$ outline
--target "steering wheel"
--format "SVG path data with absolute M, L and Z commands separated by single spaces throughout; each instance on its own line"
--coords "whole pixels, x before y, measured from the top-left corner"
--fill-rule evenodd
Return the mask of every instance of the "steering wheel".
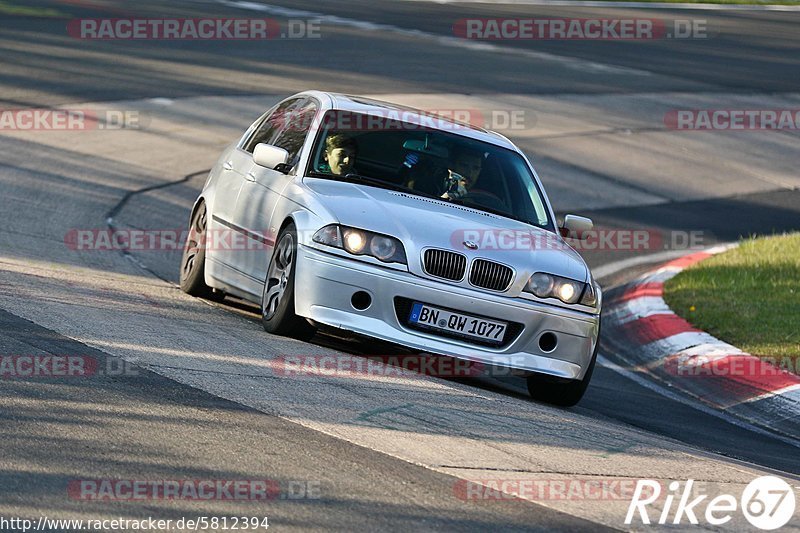
M 506 203 L 494 193 L 484 190 L 478 189 L 476 190 L 468 191 L 466 195 L 462 197 L 463 201 L 472 203 L 479 206 L 483 206 L 491 208 L 498 208 L 503 210 L 507 209 Z

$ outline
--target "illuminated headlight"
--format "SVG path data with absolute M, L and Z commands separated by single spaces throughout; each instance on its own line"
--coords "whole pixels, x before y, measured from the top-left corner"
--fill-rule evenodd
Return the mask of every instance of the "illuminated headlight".
M 406 257 L 402 243 L 396 238 L 355 228 L 333 224 L 322 228 L 316 232 L 312 239 L 314 242 L 342 249 L 353 255 L 364 255 L 373 257 L 383 262 L 407 264 Z
M 538 272 L 532 275 L 525 287 L 524 290 L 531 293 L 540 298 L 556 298 L 567 304 L 583 303 L 582 296 L 587 285 L 581 282 L 545 273 Z
M 569 303 L 573 302 L 578 294 L 574 284 L 570 283 L 563 283 L 559 285 L 557 291 L 557 297 L 563 301 Z
M 366 234 L 362 231 L 348 228 L 344 230 L 344 249 L 353 254 L 357 255 L 362 253 L 366 245 L 367 239 Z

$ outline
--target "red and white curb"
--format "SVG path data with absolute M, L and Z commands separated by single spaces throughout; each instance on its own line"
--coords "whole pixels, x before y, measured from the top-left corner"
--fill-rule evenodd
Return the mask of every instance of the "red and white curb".
M 773 365 L 769 362 L 753 356 L 694 327 L 671 310 L 663 299 L 664 283 L 687 267 L 732 247 L 728 245 L 690 254 L 664 264 L 611 293 L 605 310 L 604 325 L 615 351 L 640 371 L 646 372 L 669 384 L 672 388 L 678 388 L 712 406 L 760 425 L 794 437 L 800 437 L 800 376 Z

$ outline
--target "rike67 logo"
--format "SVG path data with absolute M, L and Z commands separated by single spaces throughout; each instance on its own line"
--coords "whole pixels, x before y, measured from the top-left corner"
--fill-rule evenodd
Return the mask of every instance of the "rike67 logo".
M 762 530 L 775 530 L 787 524 L 793 517 L 796 504 L 793 488 L 785 481 L 775 476 L 762 476 L 750 482 L 743 491 L 739 499 L 729 494 L 721 494 L 710 500 L 708 494 L 698 494 L 694 489 L 694 480 L 688 480 L 682 487 L 679 481 L 669 482 L 667 493 L 662 496 L 662 486 L 657 480 L 638 480 L 625 520 L 625 525 L 630 525 L 637 514 L 642 524 L 647 525 L 651 524 L 651 519 L 647 507 L 663 498 L 663 506 L 654 521 L 660 525 L 672 524 L 677 525 L 687 522 L 697 526 L 700 522 L 698 518 L 704 518 L 706 523 L 713 526 L 721 526 L 731 521 L 735 513 L 741 512 L 751 525 Z

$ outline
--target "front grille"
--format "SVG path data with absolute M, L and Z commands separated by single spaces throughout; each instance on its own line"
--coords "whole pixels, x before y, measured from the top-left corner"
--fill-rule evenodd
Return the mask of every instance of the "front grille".
M 463 279 L 465 273 L 467 261 L 466 257 L 461 254 L 444 250 L 434 249 L 427 249 L 424 254 L 423 264 L 425 272 L 432 276 L 449 280 L 456 281 Z
M 523 324 L 515 322 L 509 322 L 504 337 L 500 343 L 470 337 L 453 332 L 428 328 L 424 326 L 410 323 L 409 319 L 413 305 L 415 300 L 410 299 L 398 296 L 394 298 L 394 305 L 396 314 L 398 321 L 406 327 L 438 336 L 457 340 L 470 343 L 479 346 L 483 346 L 493 348 L 505 348 L 515 340 L 520 334 L 524 328 Z M 439 308 L 448 310 L 452 312 L 461 312 L 434 304 L 429 304 Z M 488 320 L 497 320 L 492 318 L 475 315 L 478 318 L 484 318 Z
M 495 291 L 503 291 L 507 290 L 511 283 L 513 278 L 513 270 L 505 265 L 481 259 L 476 259 L 472 265 L 469 280 L 472 285 L 483 288 Z

